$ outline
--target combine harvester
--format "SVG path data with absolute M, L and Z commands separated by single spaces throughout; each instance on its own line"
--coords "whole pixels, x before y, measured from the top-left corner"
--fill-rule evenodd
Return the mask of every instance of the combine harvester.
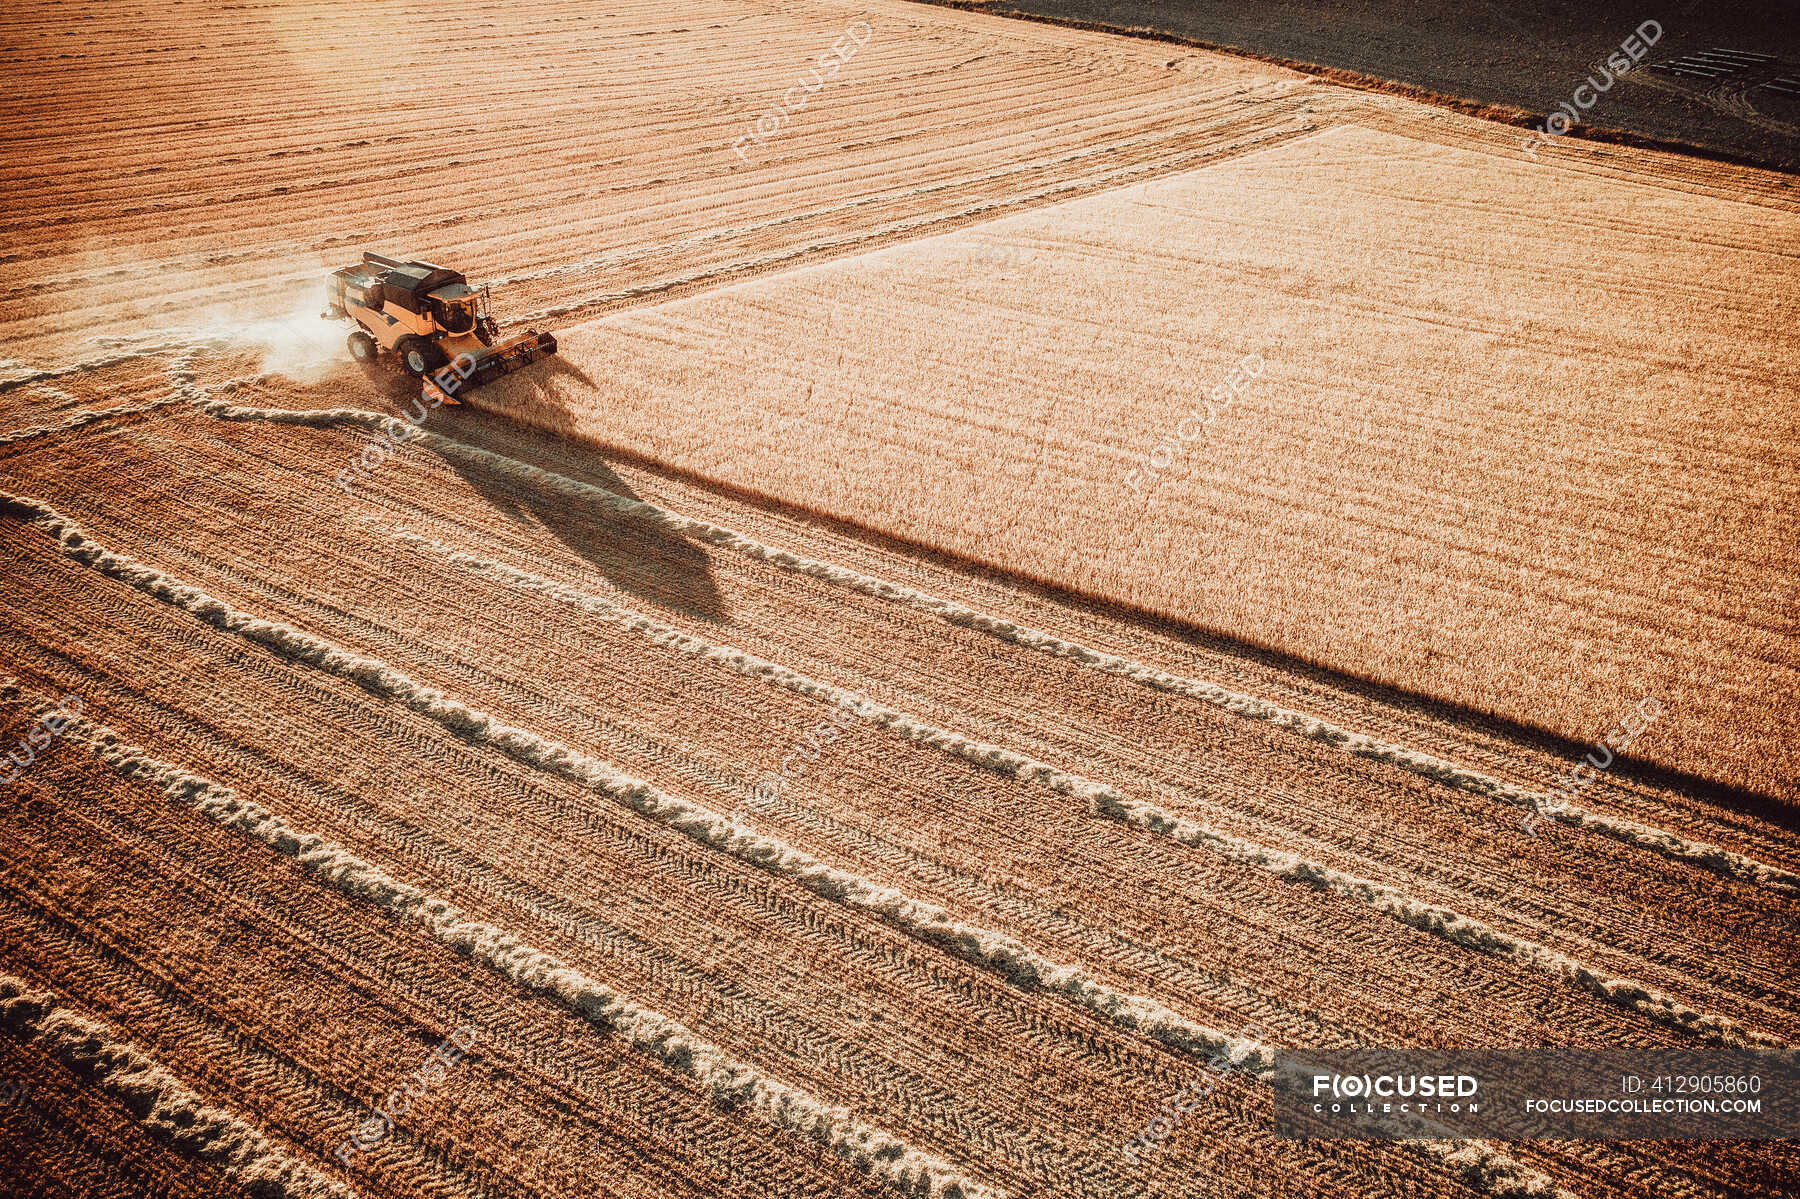
M 420 261 L 403 261 L 366 251 L 361 262 L 328 275 L 325 320 L 349 319 L 358 327 L 348 336 L 348 351 L 357 362 L 372 363 L 384 352 L 393 352 L 410 375 L 421 380 L 424 398 L 433 404 L 456 403 L 455 393 L 472 390 L 558 351 L 554 335 L 531 330 L 499 343 L 497 325 L 490 313 L 488 288 L 473 289 L 461 273 Z

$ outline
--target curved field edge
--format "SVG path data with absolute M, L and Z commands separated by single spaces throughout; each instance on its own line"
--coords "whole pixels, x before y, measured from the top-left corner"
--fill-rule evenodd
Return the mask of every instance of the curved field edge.
M 1128 25 L 1007 6 L 1007 0 L 912 0 L 932 6 L 1114 36 L 1182 46 L 1276 66 L 1359 91 L 1393 96 L 1505 125 L 1528 129 L 1543 122 L 1546 115 L 1502 100 L 1483 100 L 1456 95 L 1389 77 L 1204 39 L 1152 25 Z M 1661 136 L 1585 120 L 1568 128 L 1562 137 L 1703 159 L 1764 171 L 1795 172 L 1800 160 Z

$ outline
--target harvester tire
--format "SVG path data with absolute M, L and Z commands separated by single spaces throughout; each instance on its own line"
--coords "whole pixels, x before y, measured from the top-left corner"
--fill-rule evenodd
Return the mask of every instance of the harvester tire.
M 353 360 L 365 364 L 372 363 L 377 356 L 378 346 L 374 338 L 366 332 L 359 330 L 350 334 L 347 340 L 348 351 Z
M 447 357 L 437 344 L 424 338 L 410 337 L 401 340 L 396 348 L 403 366 L 409 374 L 415 377 L 424 377 L 447 363 Z

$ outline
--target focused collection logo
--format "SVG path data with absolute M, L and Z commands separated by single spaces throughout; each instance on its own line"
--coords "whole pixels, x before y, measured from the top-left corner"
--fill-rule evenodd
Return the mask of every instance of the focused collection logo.
M 1555 1047 L 1494 1049 L 1365 1049 L 1275 1050 L 1275 1133 L 1285 1138 L 1341 1140 L 1791 1140 L 1800 1136 L 1800 1064 L 1788 1051 L 1700 1049 L 1576 1049 Z
M 1432 1074 L 1365 1074 L 1315 1074 L 1312 1078 L 1313 1112 L 1324 1114 L 1369 1114 L 1472 1113 L 1480 1110 L 1478 1103 L 1470 1101 L 1479 1093 L 1479 1080 L 1470 1075 Z

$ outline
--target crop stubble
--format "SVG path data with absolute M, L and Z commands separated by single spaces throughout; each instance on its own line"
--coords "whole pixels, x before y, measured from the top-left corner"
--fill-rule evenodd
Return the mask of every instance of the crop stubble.
M 121 526 L 83 514 L 86 529 L 102 543 L 142 551 L 179 576 L 261 612 L 320 630 L 364 653 L 370 652 L 516 721 L 591 747 L 672 789 L 699 788 L 704 801 L 721 807 L 751 761 L 772 760 L 789 743 L 782 730 L 797 730 L 819 713 L 799 704 L 771 703 L 780 693 L 707 675 L 672 691 L 668 663 L 646 658 L 642 641 L 604 637 L 604 629 L 569 625 L 566 616 L 506 595 L 511 624 L 494 628 L 495 644 L 470 643 L 470 602 L 483 608 L 497 602 L 492 590 L 460 600 L 451 577 L 432 576 L 429 558 L 396 550 L 387 517 L 345 508 L 324 472 L 333 456 L 320 453 L 320 434 L 306 429 L 280 429 L 299 452 L 284 454 L 263 428 L 216 422 L 216 418 L 177 410 L 143 419 L 159 426 L 155 439 L 136 426 L 137 449 L 116 444 L 112 461 L 133 503 L 117 507 L 126 517 Z M 1128 848 L 1129 834 L 1067 805 L 1034 806 L 975 817 L 983 836 L 971 843 L 966 830 L 973 803 L 996 784 L 967 769 L 933 769 L 918 762 L 919 748 L 848 752 L 839 775 L 822 768 L 813 793 L 826 818 L 777 825 L 781 835 L 880 881 L 898 876 L 916 894 L 924 883 L 944 888 L 924 895 L 1026 937 L 1040 949 L 1062 946 L 1097 961 L 1104 975 L 1117 952 L 1091 932 L 1072 937 L 1065 908 L 1108 933 L 1164 942 L 1159 955 L 1175 966 L 1127 962 L 1114 968 L 1122 982 L 1140 971 L 1163 986 L 1168 977 L 1179 987 L 1167 993 L 1200 1014 L 1219 1004 L 1222 1026 L 1269 1009 L 1244 1010 L 1241 995 L 1260 992 L 1303 1011 L 1267 1022 L 1297 1041 L 1328 1043 L 1334 1038 L 1310 1007 L 1354 1009 L 1384 989 L 1333 996 L 1325 985 L 1344 935 L 1382 961 L 1397 951 L 1374 948 L 1400 930 L 1344 925 L 1355 916 L 1322 902 L 1294 911 L 1297 894 L 1256 890 L 1256 880 L 1211 874 L 1197 895 L 1172 890 L 1166 880 L 1194 876 L 1195 862 L 1169 859 L 1153 844 Z M 1040 875 L 1029 839 L 1011 853 L 1004 848 L 1016 828 L 1059 838 L 1056 854 L 1072 861 L 1093 850 L 1090 841 L 1118 846 L 1092 861 L 1092 869 L 1131 868 L 1113 893 L 1142 893 L 1158 918 L 1134 930 L 1130 912 L 1094 903 L 1092 890 Z M 1415 1007 L 1423 994 L 1443 995 L 1446 1005 L 1413 1036 L 1428 1042 L 1482 1035 L 1474 1028 L 1429 1030 L 1451 1009 L 1458 986 L 1474 986 L 1496 999 L 1492 982 L 1475 982 L 1480 963 L 1458 961 L 1452 952 L 1428 943 L 1398 950 L 1417 973 L 1406 981 L 1383 984 L 1409 994 Z M 1625 1036 L 1657 1040 L 1649 1026 L 1611 1025 L 1618 1017 L 1516 975 L 1507 985 L 1540 992 L 1533 1009 L 1521 1009 L 1521 1033 L 1542 1017 L 1547 998 L 1569 1013 L 1568 1036 L 1606 1044 Z M 260 500 L 285 507 L 287 537 L 253 544 L 223 563 L 213 540 L 231 520 L 257 519 L 257 479 L 284 457 L 294 474 Z M 407 466 L 393 488 L 409 513 L 455 512 L 458 519 L 478 519 L 486 504 L 478 488 L 467 489 L 475 505 L 465 513 L 445 498 L 456 484 L 440 466 L 438 479 L 415 479 Z M 326 778 L 332 773 L 331 727 L 362 728 L 361 721 L 329 720 L 310 736 L 292 711 L 287 722 L 266 732 L 288 755 L 307 745 L 321 760 L 308 772 Z M 142 450 L 184 436 L 183 424 L 202 431 L 192 449 L 208 482 L 202 487 L 159 470 Z M 169 660 L 176 675 L 190 678 L 189 715 L 174 724 L 205 723 L 208 697 L 242 695 L 243 686 L 217 686 L 217 669 Z M 1271 949 L 1291 955 L 1303 928 L 1326 929 L 1313 970 L 1280 972 L 1254 963 Z M 512 813 L 500 826 L 475 827 L 482 845 L 517 839 L 528 794 L 516 791 L 506 804 L 471 804 L 467 820 L 498 809 Z M 1340 1016 L 1363 1036 L 1406 1028 L 1409 1016 L 1390 1008 L 1386 1020 L 1360 1012 Z M 522 850 L 498 874 L 545 876 L 556 853 Z M 358 791 L 384 796 L 384 806 L 402 804 L 390 764 L 388 775 L 349 780 Z M 1180 980 L 1210 973 L 1208 957 L 1229 951 L 1231 966 L 1198 985 Z M 627 524 L 622 533 L 634 553 L 655 554 L 657 546 Z M 597 675 L 610 679 L 607 702 L 581 699 Z M 1219 918 L 1204 916 L 1195 899 L 1219 904 L 1219 896 L 1233 897 Z M 320 521 L 330 534 L 302 532 L 300 512 Z M 1370 961 L 1359 956 L 1340 979 L 1349 986 Z M 552 657 L 516 647 L 555 642 L 561 652 Z M 159 516 L 169 502 L 193 509 L 193 515 Z M 354 588 L 354 608 L 347 593 L 332 596 L 331 578 Z M 314 601 L 286 584 L 303 584 L 310 569 Z M 567 833 L 536 833 L 548 844 L 567 844 Z M 1502 1019 L 1503 1004 L 1481 1009 L 1482 1020 Z M 763 622 L 739 610 L 731 622 L 739 627 Z M 706 748 L 728 729 L 728 753 Z M 63 608 L 82 602 L 79 589 L 66 593 Z M 722 968 L 728 976 L 754 968 L 747 962 Z M 401 759 L 406 770 L 423 752 L 415 747 Z M 904 854 L 881 846 L 899 833 Z M 74 497 L 83 489 L 78 476 L 63 484 Z M 642 870 L 624 864 L 615 872 L 637 878 Z M 1264 928 L 1264 938 L 1242 937 L 1245 928 Z M 310 491 L 294 489 L 301 475 L 310 475 Z M 387 493 L 368 507 L 391 508 Z M 1002 893 L 1023 887 L 1027 902 Z M 128 660 L 111 668 L 122 676 L 131 670 Z M 323 559 L 309 553 L 312 546 L 329 547 Z M 446 660 L 442 651 L 454 643 L 462 646 Z M 938 669 L 949 670 L 956 658 L 945 656 Z M 692 936 L 704 942 L 704 924 Z M 340 435 L 340 448 L 356 444 Z
M 404 126 L 369 138 L 370 77 L 340 68 L 410 13 L 215 16 L 219 27 L 280 44 L 308 104 L 256 109 L 256 139 L 228 130 L 220 106 L 262 105 L 227 37 L 193 46 L 195 83 L 112 12 L 44 27 L 89 58 L 60 61 L 1 25 L 16 65 L 4 225 L 21 248 L 0 265 L 10 355 L 6 430 L 47 429 L 0 446 L 0 488 L 53 506 L 100 544 L 240 608 L 375 659 L 494 717 L 722 815 L 800 743 L 829 705 L 598 616 L 605 602 L 1253 842 L 1441 905 L 1779 1041 L 1796 1040 L 1791 895 L 1575 828 L 1523 835 L 1519 808 L 974 629 L 604 505 L 498 461 L 421 445 L 345 497 L 331 480 L 370 430 L 225 420 L 180 402 L 257 367 L 196 304 L 259 308 L 354 244 L 401 245 L 510 282 L 514 312 L 599 313 L 1155 177 L 1299 136 L 1315 120 L 1407 132 L 1445 170 L 1492 146 L 1475 121 L 1415 126 L 1424 110 L 1316 86 L 1256 65 L 885 3 L 774 14 L 726 6 L 571 15 L 556 5 L 494 27 L 478 54 L 449 37 L 429 62 L 479 68 L 475 87 L 390 91 Z M 1195 1058 L 984 956 L 683 833 L 406 702 L 218 628 L 70 557 L 18 508 L 0 516 L 10 728 L 39 700 L 74 690 L 129 746 L 238 795 L 611 986 L 777 1081 L 1010 1194 L 1372 1194 L 1509 1188 L 1405 1148 L 1282 1144 L 1266 1134 L 1268 1088 L 1241 1074 L 1141 1165 L 1116 1152 L 1196 1070 Z M 75 739 L 49 750 L 8 813 L 3 965 L 327 1176 L 371 1193 L 877 1194 L 880 1174 L 709 1096 L 691 1065 L 571 1008 L 546 981 L 471 957 L 142 779 L 124 781 Z M 1092 811 L 1079 796 L 858 721 L 769 809 L 744 822 L 824 864 L 929 904 L 1118 995 L 1151 998 L 1197 1026 L 1234 1033 L 1256 1020 L 1271 1044 L 1688 1044 L 1687 1034 L 1555 976 Z M 1048 593 L 637 462 L 602 460 L 472 413 L 438 413 L 431 428 L 804 554 L 1336 721 L 1536 791 L 1563 766 L 1552 746 Z M 870 271 L 903 274 L 921 338 L 980 311 L 1040 320 L 1032 273 L 1063 261 L 1047 211 L 627 318 L 633 336 L 756 296 L 756 327 L 791 344 L 821 275 L 856 302 L 818 327 L 862 355 Z M 33 1145 L 7 1167 L 119 1194 L 186 1159 L 137 1114 L 7 1038 L 0 1049 L 44 1080 L 30 1105 L 0 1109 L 5 1136 Z M 1781 1194 L 1796 1173 L 1785 1148 L 1547 1145 L 1510 1152 L 1574 1193 Z M 1677 786 L 1607 781 L 1583 803 L 1784 869 L 1797 861 L 1789 828 Z M 851 19 L 879 29 L 840 91 L 743 167 L 708 161 Z M 481 1028 L 481 1050 L 349 1173 L 332 1151 L 462 1018 Z M 221 397 L 255 407 L 379 406 L 368 384 L 342 371 L 317 386 L 270 378 Z M 136 89 L 165 98 L 165 123 L 83 131 L 47 152 L 42 132 Z M 619 320 L 571 336 L 563 369 L 606 371 L 623 429 L 651 413 L 603 353 Z M 1758 176 L 1699 170 L 1658 180 L 1671 210 L 1737 193 L 1782 212 Z M 1057 431 L 1055 371 L 1014 371 L 1020 390 L 960 398 L 1050 404 L 1031 429 Z M 779 444 L 747 440 L 757 490 L 781 495 Z M 1595 195 L 1646 166 L 1591 157 L 1574 173 Z M 1095 198 L 1090 208 L 1208 184 L 1206 174 Z M 644 352 L 644 370 L 694 357 L 680 336 Z M 696 423 L 715 362 L 682 369 Z M 142 341 L 82 348 L 84 334 L 143 326 Z M 475 572 L 418 537 L 525 573 Z M 71 69 L 104 84 L 42 101 Z M 919 294 L 921 253 L 954 283 Z M 1439 405 L 1409 436 L 1460 429 Z M 519 150 L 505 173 L 475 168 L 502 145 Z M 685 465 L 729 480 L 733 463 L 717 454 Z M 460 33 L 481 33 L 472 9 L 443 15 Z M 1008 263 L 1002 291 L 966 273 Z M 471 216 L 445 217 L 446 176 Z M 422 127 L 463 129 L 456 153 Z M 609 107 L 576 97 L 603 78 Z
M 1789 209 L 1669 192 L 1652 171 L 1630 184 L 1343 126 L 1221 165 L 599 321 L 564 336 L 564 349 L 588 374 L 506 380 L 476 402 L 556 432 L 641 451 L 728 485 L 819 510 L 979 560 L 1581 740 L 1598 740 L 1645 695 L 1668 710 L 1637 752 L 1664 765 L 1791 800 L 1800 772 L 1783 713 L 1800 680 L 1794 623 L 1793 546 L 1800 537 L 1791 263 L 1800 229 Z M 1244 355 L 1260 355 L 1265 371 L 1207 422 L 1194 418 Z M 1034 469 L 976 469 L 986 458 L 1024 460 L 1027 442 L 1047 444 Z

